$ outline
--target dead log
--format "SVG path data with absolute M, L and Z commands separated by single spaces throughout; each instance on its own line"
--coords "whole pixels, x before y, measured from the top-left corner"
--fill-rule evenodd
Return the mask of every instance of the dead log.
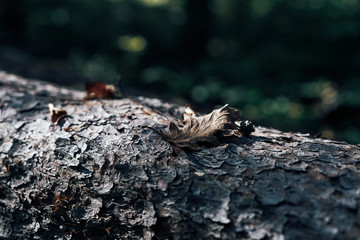
M 63 88 L 44 82 L 27 80 L 0 71 L 0 156 L 1 162 L 0 185 L 0 239 L 327 239 L 360 239 L 360 149 L 357 145 L 311 137 L 307 134 L 294 133 L 259 127 L 248 137 L 235 137 L 216 146 L 204 146 L 198 150 L 184 150 L 169 143 L 157 132 L 167 127 L 165 123 L 172 119 L 181 118 L 184 109 L 155 99 L 144 98 L 82 101 L 83 92 Z M 56 124 L 52 124 L 48 103 L 61 106 L 68 114 Z

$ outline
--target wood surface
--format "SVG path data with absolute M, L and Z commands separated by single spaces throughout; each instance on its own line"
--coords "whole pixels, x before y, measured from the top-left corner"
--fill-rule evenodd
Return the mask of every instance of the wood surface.
M 360 146 L 341 142 L 311 137 L 307 134 L 287 132 L 256 126 L 254 133 L 248 137 L 235 137 L 222 142 L 216 146 L 203 146 L 200 150 L 183 149 L 170 144 L 158 132 L 167 129 L 169 121 L 181 119 L 185 108 L 166 103 L 160 100 L 140 97 L 104 100 L 93 100 L 83 101 L 84 92 L 64 88 L 44 82 L 29 80 L 0 71 L 0 239 L 240 239 L 360 239 Z M 67 111 L 67 116 L 59 120 L 57 124 L 52 123 L 48 103 Z

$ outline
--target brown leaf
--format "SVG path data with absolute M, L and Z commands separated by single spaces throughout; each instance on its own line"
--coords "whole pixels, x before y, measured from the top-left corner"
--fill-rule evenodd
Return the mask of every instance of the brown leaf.
M 48 104 L 48 107 L 50 111 L 51 117 L 51 121 L 56 124 L 58 123 L 60 119 L 61 119 L 67 115 L 67 112 L 65 110 L 57 108 L 55 108 L 53 104 Z
M 107 98 L 114 98 L 115 94 L 115 86 L 111 84 L 108 84 L 100 82 L 96 82 L 92 83 L 87 83 L 85 84 L 85 88 L 87 92 L 87 94 L 84 99 L 86 100 L 90 99 Z
M 197 118 L 195 112 L 188 107 L 185 109 L 184 120 L 178 123 L 172 122 L 169 123 L 169 131 L 161 133 L 166 140 L 181 148 L 188 148 L 194 150 L 200 149 L 202 144 L 215 145 L 220 144 L 219 137 L 224 137 L 246 135 L 254 131 L 252 124 L 247 121 L 247 123 L 250 123 L 251 127 L 246 128 L 247 132 L 243 132 L 241 127 L 237 123 L 240 118 L 240 114 L 238 110 L 229 107 L 226 105 L 221 108 L 213 111 L 209 114 Z

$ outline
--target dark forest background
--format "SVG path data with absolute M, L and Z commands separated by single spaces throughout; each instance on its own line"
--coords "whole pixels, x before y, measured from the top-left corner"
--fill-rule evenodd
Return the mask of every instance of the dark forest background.
M 321 133 L 323 137 L 360 144 L 360 0 L 181 0 L 0 0 L 0 69 L 19 74 L 26 77 L 39 78 L 83 89 L 84 81 L 102 81 L 117 84 L 119 75 L 125 93 L 160 97 L 179 104 L 191 103 L 194 109 L 206 112 L 216 105 L 227 103 L 242 110 L 243 117 L 257 124 L 277 128 L 282 130 L 308 132 L 314 135 Z

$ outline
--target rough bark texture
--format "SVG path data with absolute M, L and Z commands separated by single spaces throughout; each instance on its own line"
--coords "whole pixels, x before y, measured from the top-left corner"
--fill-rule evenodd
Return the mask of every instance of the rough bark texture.
M 57 87 L 48 83 L 26 80 L 0 71 L 0 156 L 1 162 L 0 185 L 0 239 L 326 239 L 360 239 L 360 147 L 346 143 L 314 138 L 306 134 L 286 133 L 258 126 L 252 136 L 235 138 L 214 147 L 204 147 L 197 151 L 185 151 L 169 144 L 155 130 L 163 130 L 170 119 L 181 117 L 184 109 L 153 99 L 140 98 L 130 99 L 80 101 L 84 93 Z M 51 125 L 48 103 L 61 106 L 69 114 L 57 125 Z

